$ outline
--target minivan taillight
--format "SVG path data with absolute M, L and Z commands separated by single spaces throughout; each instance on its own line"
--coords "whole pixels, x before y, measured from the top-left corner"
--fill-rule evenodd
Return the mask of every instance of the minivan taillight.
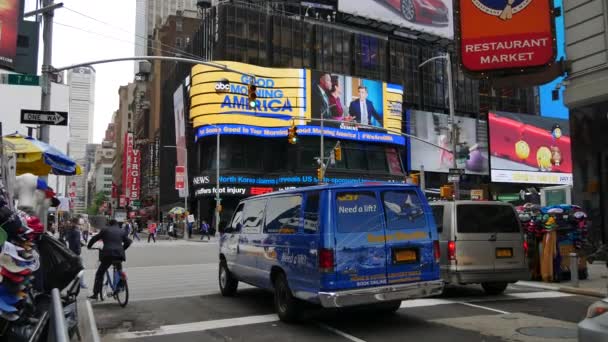
M 438 263 L 440 262 L 441 253 L 440 249 L 440 245 L 438 240 L 436 240 L 433 242 L 434 252 L 435 262 Z
M 448 244 L 448 259 L 451 260 L 456 260 L 456 245 L 455 241 L 449 241 Z
M 321 272 L 333 272 L 334 268 L 334 253 L 332 249 L 320 249 L 319 252 L 319 268 Z

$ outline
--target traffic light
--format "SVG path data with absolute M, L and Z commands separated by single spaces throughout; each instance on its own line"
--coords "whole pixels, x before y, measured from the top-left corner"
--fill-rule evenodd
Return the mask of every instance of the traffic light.
M 294 125 L 292 125 L 288 130 L 288 142 L 291 144 L 296 144 L 297 142 L 297 127 Z
M 321 181 L 323 177 L 322 172 L 322 168 L 320 167 L 318 168 L 317 169 L 317 178 L 320 182 Z
M 452 199 L 453 195 L 453 187 L 450 185 L 440 186 L 440 196 L 445 199 Z
M 413 184 L 415 185 L 419 185 L 420 183 L 420 173 L 414 173 L 410 174 L 411 179 Z
M 342 153 L 341 146 L 336 146 L 334 150 L 334 156 L 336 161 L 341 161 L 342 159 Z
M 256 92 L 257 88 L 255 85 L 251 84 L 250 84 L 248 88 L 248 98 L 249 108 L 252 109 L 256 109 L 257 107 L 257 96 Z

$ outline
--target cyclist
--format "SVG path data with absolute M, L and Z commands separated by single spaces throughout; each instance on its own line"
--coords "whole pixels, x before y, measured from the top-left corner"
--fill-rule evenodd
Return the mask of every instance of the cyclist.
M 119 227 L 116 220 L 111 219 L 108 225 L 104 228 L 88 242 L 87 248 L 91 249 L 94 244 L 99 240 L 103 241 L 103 247 L 99 254 L 100 262 L 101 262 L 96 272 L 93 293 L 94 294 L 88 298 L 97 300 L 101 291 L 104 276 L 109 267 L 114 263 L 118 264 L 118 270 L 121 271 L 122 267 L 121 262 L 126 261 L 125 250 L 131 245 L 132 241 L 128 236 L 127 232 Z

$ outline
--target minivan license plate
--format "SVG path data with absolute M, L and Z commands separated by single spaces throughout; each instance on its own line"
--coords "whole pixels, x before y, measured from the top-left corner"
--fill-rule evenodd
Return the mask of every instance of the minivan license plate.
M 417 260 L 417 254 L 415 250 L 407 249 L 403 250 L 401 250 L 395 251 L 395 261 L 400 262 L 412 262 Z
M 496 251 L 496 257 L 499 258 L 510 258 L 513 256 L 513 252 L 512 248 L 497 248 Z

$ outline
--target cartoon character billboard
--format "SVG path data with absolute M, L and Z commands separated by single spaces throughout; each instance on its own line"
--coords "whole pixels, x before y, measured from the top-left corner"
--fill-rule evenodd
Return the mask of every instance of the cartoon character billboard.
M 551 0 L 459 0 L 460 21 L 459 28 L 459 37 L 461 61 L 463 67 L 470 72 L 485 72 L 508 69 L 537 67 L 544 66 L 554 61 L 555 57 L 554 26 Z
M 569 131 L 569 123 L 565 120 L 522 114 L 504 113 L 489 113 L 488 117 L 489 125 L 489 141 L 491 157 L 491 177 L 493 182 L 548 184 L 572 184 L 572 173 L 571 142 Z

